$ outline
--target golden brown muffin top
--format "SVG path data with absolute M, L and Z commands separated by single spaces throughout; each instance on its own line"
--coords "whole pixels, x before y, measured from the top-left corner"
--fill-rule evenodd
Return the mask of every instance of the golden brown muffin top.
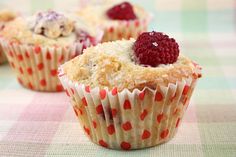
M 131 91 L 136 88 L 141 89 L 148 87 L 152 89 L 156 89 L 157 85 L 162 85 L 166 86 L 170 83 L 175 83 L 182 80 L 186 78 L 193 77 L 197 70 L 196 66 L 191 60 L 184 56 L 180 55 L 175 63 L 171 64 L 164 65 L 162 64 L 156 67 L 145 67 L 135 63 L 132 59 L 133 51 L 132 47 L 135 41 L 133 38 L 129 40 L 123 40 L 104 43 L 100 44 L 96 46 L 85 49 L 83 54 L 64 64 L 62 68 L 65 74 L 70 80 L 83 84 L 88 85 L 92 88 L 96 87 L 113 89 L 115 86 L 120 91 L 126 88 Z
M 8 23 L 1 33 L 0 33 L 3 38 L 11 42 L 15 42 L 19 43 L 32 45 L 51 46 L 69 46 L 77 42 L 77 38 L 80 31 L 85 31 L 91 36 L 96 38 L 102 32 L 96 28 L 86 23 L 76 15 L 72 13 L 56 13 L 53 11 L 49 11 L 45 14 L 40 12 L 32 16 L 28 17 L 19 17 L 12 21 Z M 52 16 L 50 12 L 54 12 Z
M 9 10 L 0 10 L 0 22 L 7 22 L 12 20 L 16 17 L 16 13 Z

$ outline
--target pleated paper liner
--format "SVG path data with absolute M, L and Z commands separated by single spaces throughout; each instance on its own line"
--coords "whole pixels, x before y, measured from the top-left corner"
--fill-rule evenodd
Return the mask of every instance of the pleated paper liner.
M 91 141 L 106 148 L 127 150 L 134 149 L 139 149 L 154 146 L 170 140 L 176 133 L 180 123 L 187 108 L 193 91 L 199 77 L 191 77 L 176 83 L 177 84 L 169 83 L 167 87 L 163 86 L 159 86 L 154 90 L 145 87 L 142 91 L 136 89 L 131 92 L 126 89 L 118 93 L 116 86 L 113 90 L 95 88 L 91 90 L 89 86 L 73 82 L 67 78 L 60 67 L 59 77 L 63 86 L 66 90 L 67 95 L 69 96 L 75 112 L 84 131 Z
M 7 60 L 6 56 L 5 55 L 1 46 L 0 44 L 0 64 L 2 64 L 6 62 Z
M 130 20 L 126 20 L 122 21 L 122 20 L 115 24 L 104 28 L 104 35 L 102 41 L 102 42 L 113 41 L 123 39 L 128 39 L 132 38 L 137 39 L 138 36 L 143 32 L 147 31 L 148 25 L 150 21 L 151 17 L 151 15 L 150 15 L 143 19 Z
M 92 45 L 89 40 L 82 43 L 77 43 L 70 46 L 65 47 L 59 46 L 54 46 L 49 47 L 45 46 L 33 46 L 24 44 L 14 43 L 9 42 L 3 38 L 0 38 L 0 41 L 4 51 L 8 59 L 9 63 L 16 74 L 19 83 L 26 88 L 38 91 L 51 92 L 58 92 L 64 90 L 57 76 L 57 70 L 60 65 L 76 56 L 81 54 L 84 47 L 88 47 Z M 97 38 L 95 42 L 100 42 Z M 102 35 L 99 39 L 101 40 Z

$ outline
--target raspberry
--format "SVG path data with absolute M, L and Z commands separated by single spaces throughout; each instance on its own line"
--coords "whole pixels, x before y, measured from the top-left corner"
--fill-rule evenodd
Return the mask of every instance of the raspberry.
M 145 32 L 140 35 L 136 41 L 133 46 L 134 54 L 134 59 L 136 63 L 141 64 L 147 66 L 157 67 L 159 64 L 171 64 L 177 61 L 177 59 L 179 55 L 179 46 L 175 40 L 176 39 L 171 38 L 170 37 L 160 32 L 151 31 L 153 32 Z
M 133 6 L 128 2 L 123 2 L 123 3 L 116 5 L 108 10 L 107 13 L 106 13 L 109 18 L 116 20 L 133 20 L 137 18 L 133 10 Z
M 93 44 L 93 46 L 96 45 L 96 43 L 95 38 L 89 35 L 88 32 L 87 32 L 83 30 L 77 30 L 76 33 L 76 40 L 81 43 L 86 43 L 87 40 L 89 40 L 92 46 Z M 84 49 L 86 48 L 84 44 L 83 50 Z

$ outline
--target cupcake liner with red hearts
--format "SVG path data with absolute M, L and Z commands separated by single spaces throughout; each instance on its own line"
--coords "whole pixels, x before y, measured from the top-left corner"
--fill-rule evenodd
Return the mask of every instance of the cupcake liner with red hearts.
M 134 149 L 139 149 L 154 146 L 170 140 L 176 133 L 180 123 L 187 108 L 193 91 L 200 74 L 200 68 L 194 75 L 175 84 L 169 83 L 167 87 L 158 85 L 156 89 L 145 88 L 141 91 L 135 88 L 131 93 L 127 88 L 119 92 L 115 86 L 112 90 L 104 89 L 100 89 L 97 87 L 92 89 L 88 86 L 71 81 L 63 72 L 62 67 L 59 70 L 59 78 L 61 81 L 63 86 L 66 90 L 66 93 L 69 97 L 73 106 L 75 113 L 78 118 L 82 128 L 91 141 L 106 148 L 127 150 Z
M 129 20 L 119 21 L 113 25 L 108 26 L 103 29 L 104 31 L 104 35 L 102 41 L 102 42 L 113 41 L 122 39 L 126 39 L 135 38 L 135 39 L 143 32 L 147 31 L 148 25 L 150 21 L 151 17 L 151 15 L 143 19 Z
M 0 64 L 4 63 L 8 60 L 7 59 L 2 49 L 1 44 L 0 47 Z
M 69 60 L 82 53 L 83 48 L 93 45 L 88 38 L 83 42 L 74 44 L 70 46 L 64 46 L 66 47 L 58 46 L 50 46 L 52 47 L 46 46 L 21 44 L 14 42 L 10 42 L 2 37 L 0 39 L 1 44 L 6 55 L 10 65 L 16 74 L 19 83 L 25 87 L 32 90 L 50 92 L 58 92 L 64 90 L 57 76 L 57 70 L 60 65 L 65 62 Z M 102 36 L 100 34 L 100 38 L 96 39 L 95 40 L 97 44 L 100 41 Z

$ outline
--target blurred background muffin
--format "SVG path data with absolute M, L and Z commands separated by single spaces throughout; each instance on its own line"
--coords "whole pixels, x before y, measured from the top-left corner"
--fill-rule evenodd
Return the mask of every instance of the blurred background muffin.
M 103 42 L 116 40 L 121 39 L 137 38 L 138 35 L 144 31 L 146 31 L 150 20 L 150 14 L 147 12 L 141 7 L 132 3 L 124 1 L 125 2 L 119 2 L 105 3 L 101 5 L 91 5 L 81 9 L 77 13 L 86 20 L 94 25 L 97 25 L 101 27 L 104 31 L 104 35 L 102 40 Z
M 14 20 L 16 17 L 17 16 L 15 12 L 9 10 L 3 9 L 4 10 L 0 10 L 0 32 L 3 28 L 4 30 L 5 25 L 10 21 Z M 1 46 L 0 44 L 0 64 L 1 64 L 7 61 L 7 59 L 5 55 Z
M 61 13 L 53 11 L 48 11 L 44 12 L 40 12 L 28 17 L 20 17 L 9 23 L 1 32 L 1 41 L 3 48 L 6 53 L 9 62 L 12 68 L 15 72 L 19 82 L 21 84 L 25 87 L 33 90 L 46 91 L 61 91 L 62 88 L 57 77 L 57 67 L 66 61 L 82 53 L 82 50 L 88 46 L 95 45 L 101 40 L 102 32 L 96 28 L 88 25 L 76 15 L 69 13 Z

